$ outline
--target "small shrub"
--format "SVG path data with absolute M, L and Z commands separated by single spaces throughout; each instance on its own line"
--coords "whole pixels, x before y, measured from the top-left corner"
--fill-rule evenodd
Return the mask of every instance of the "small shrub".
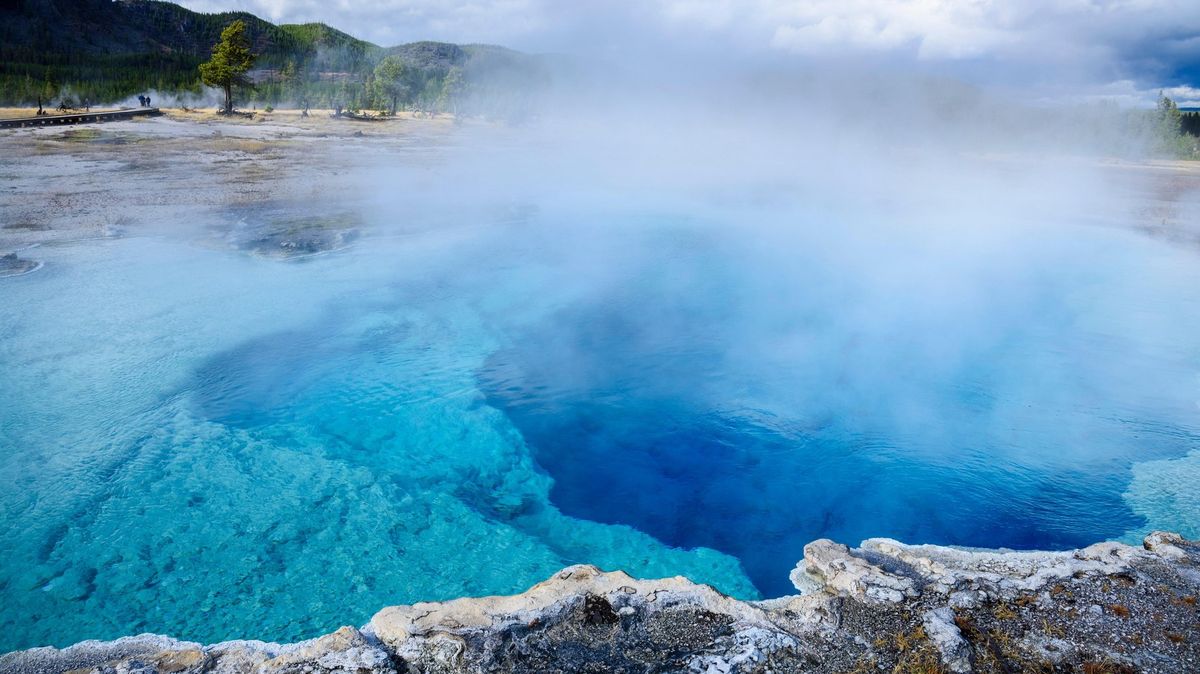
M 268 113 L 272 113 L 274 110 L 273 106 L 269 105 L 268 105 L 264 108 L 264 112 Z

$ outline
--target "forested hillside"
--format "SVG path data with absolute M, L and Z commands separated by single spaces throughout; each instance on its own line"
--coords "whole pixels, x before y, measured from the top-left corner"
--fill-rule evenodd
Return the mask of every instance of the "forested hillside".
M 402 82 L 396 83 L 403 106 L 448 107 L 451 97 L 474 99 L 491 87 L 534 87 L 546 77 L 538 58 L 497 47 L 421 42 L 384 49 L 322 24 L 276 25 L 244 12 L 202 14 L 159 0 L 0 0 L 0 104 L 20 104 L 66 97 L 100 103 L 117 101 L 153 89 L 159 96 L 201 92 L 197 66 L 208 57 L 222 30 L 234 20 L 243 20 L 257 61 L 251 74 L 256 86 L 238 92 L 239 102 L 310 104 L 314 106 L 377 107 L 383 96 L 374 71 L 381 60 L 394 55 L 404 64 Z

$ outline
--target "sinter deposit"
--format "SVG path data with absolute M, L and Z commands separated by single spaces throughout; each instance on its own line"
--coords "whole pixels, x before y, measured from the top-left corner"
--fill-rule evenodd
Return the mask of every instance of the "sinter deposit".
M 591 566 L 572 566 L 519 595 L 388 607 L 361 628 L 345 627 L 317 639 L 294 644 L 235 641 L 206 646 L 155 635 L 128 637 L 111 642 L 84 642 L 65 649 L 39 648 L 0 657 L 0 673 L 87 672 L 114 673 L 421 672 L 687 671 L 692 672 L 1200 672 L 1200 545 L 1174 534 L 1157 532 L 1145 538 L 1143 549 L 1107 542 L 1065 553 L 970 550 L 870 538 L 855 550 L 825 539 L 810 543 L 791 578 L 802 594 L 759 602 L 741 602 L 681 577 L 639 581 L 622 572 L 605 573 Z

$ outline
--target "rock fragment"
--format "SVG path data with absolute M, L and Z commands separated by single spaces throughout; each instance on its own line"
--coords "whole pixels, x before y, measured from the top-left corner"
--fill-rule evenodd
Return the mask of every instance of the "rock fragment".
M 955 622 L 955 612 L 947 606 L 924 612 L 922 616 L 923 627 L 927 636 L 940 654 L 942 662 L 948 670 L 957 674 L 964 674 L 972 671 L 972 650 L 969 644 L 963 637 Z

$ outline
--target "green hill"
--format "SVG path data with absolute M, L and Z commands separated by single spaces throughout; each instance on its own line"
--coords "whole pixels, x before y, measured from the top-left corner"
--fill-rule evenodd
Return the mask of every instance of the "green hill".
M 245 22 L 257 60 L 253 77 L 258 84 L 253 92 L 242 92 L 242 98 L 273 104 L 284 101 L 306 101 L 314 105 L 341 104 L 348 108 L 365 107 L 375 103 L 371 79 L 376 62 L 388 55 L 400 56 L 410 68 L 412 81 L 405 103 L 429 107 L 438 97 L 444 77 L 453 67 L 475 77 L 494 76 L 532 83 L 540 79 L 539 59 L 499 47 L 423 42 L 382 48 L 321 23 L 276 25 L 245 12 L 198 13 L 172 3 L 155 0 L 0 0 L 0 104 L 19 104 L 65 96 L 101 103 L 120 100 L 151 89 L 161 94 L 201 92 L 196 66 L 207 59 L 223 28 L 238 18 Z M 513 72 L 523 73 L 521 78 L 510 77 Z

